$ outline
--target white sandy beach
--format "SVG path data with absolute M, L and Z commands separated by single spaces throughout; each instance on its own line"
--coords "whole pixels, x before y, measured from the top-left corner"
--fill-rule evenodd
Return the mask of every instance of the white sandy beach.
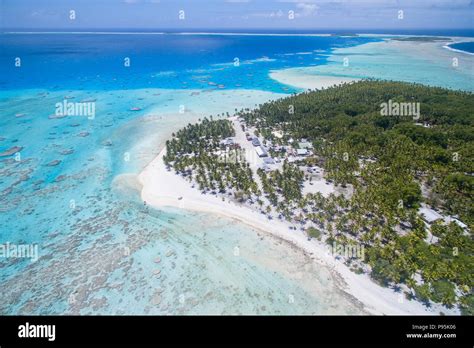
M 457 310 L 449 310 L 440 306 L 434 306 L 429 309 L 417 302 L 406 300 L 402 294 L 397 293 L 390 289 L 381 287 L 372 281 L 368 275 L 359 275 L 352 272 L 348 267 L 328 253 L 325 245 L 315 240 L 308 241 L 307 236 L 301 231 L 289 230 L 289 224 L 275 219 L 270 221 L 263 215 L 246 207 L 238 205 L 232 202 L 208 194 L 204 195 L 197 188 L 192 188 L 190 183 L 172 171 L 167 171 L 162 159 L 166 152 L 164 148 L 159 154 L 140 174 L 138 178 L 142 186 L 141 197 L 147 205 L 158 208 L 165 206 L 214 214 L 237 220 L 250 226 L 285 240 L 298 247 L 310 255 L 317 262 L 329 268 L 341 276 L 346 285 L 344 290 L 364 304 L 366 310 L 372 314 L 397 315 L 416 315 L 437 314 L 441 311 L 447 314 L 457 314 Z

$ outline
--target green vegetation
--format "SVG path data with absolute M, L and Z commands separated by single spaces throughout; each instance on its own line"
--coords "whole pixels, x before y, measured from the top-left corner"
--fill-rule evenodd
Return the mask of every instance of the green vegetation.
M 464 304 L 463 313 L 473 311 L 471 293 L 473 285 L 474 249 L 471 232 L 474 222 L 474 203 L 473 199 L 474 181 L 474 98 L 473 94 L 407 83 L 364 81 L 315 92 L 308 92 L 264 104 L 257 111 L 240 113 L 248 126 L 255 126 L 269 140 L 285 146 L 290 139 L 307 139 L 313 143 L 316 155 L 304 160 L 305 164 L 322 166 L 325 170 L 326 178 L 344 187 L 350 185 L 355 192 L 349 197 L 329 197 L 325 199 L 308 195 L 301 198 L 311 210 L 305 216 L 328 232 L 327 239 L 342 242 L 353 240 L 363 243 L 367 251 L 365 260 L 372 268 L 372 278 L 385 285 L 404 284 L 412 289 L 417 298 L 452 305 L 458 300 Z M 455 216 L 468 225 L 468 234 L 454 222 L 449 225 L 434 224 L 428 232 L 418 213 L 421 203 L 425 203 L 447 215 Z M 381 116 L 381 104 L 390 101 L 420 103 L 421 117 L 417 119 L 405 116 Z M 284 137 L 280 139 L 271 134 L 275 130 L 283 131 Z M 434 242 L 429 234 L 438 237 Z M 289 113 L 290 106 L 295 113 Z
M 214 195 L 218 189 L 221 194 L 232 188 L 236 197 L 241 200 L 252 193 L 258 193 L 257 185 L 254 181 L 248 164 L 237 156 L 230 156 L 225 146 L 221 145 L 220 141 L 235 134 L 232 124 L 227 120 L 209 120 L 205 118 L 202 122 L 194 125 L 190 124 L 173 135 L 172 139 L 166 142 L 167 153 L 164 157 L 165 164 L 173 167 L 177 174 L 187 177 L 189 181 L 195 181 L 201 191 L 206 192 L 211 191 Z
M 281 172 L 278 170 L 272 171 L 269 176 L 260 168 L 257 172 L 261 179 L 263 186 L 264 192 L 270 197 L 270 201 L 275 205 L 279 202 L 278 201 L 275 191 L 281 194 L 282 198 L 287 202 L 297 202 L 302 198 L 301 187 L 303 179 L 303 173 L 298 168 L 298 167 L 285 161 L 283 165 L 283 169 Z
M 271 145 L 269 153 L 284 159 L 278 170 L 258 169 L 255 177 L 246 161 L 222 162 L 219 152 L 225 149 L 221 141 L 235 134 L 232 125 L 228 120 L 207 120 L 179 131 L 167 144 L 165 162 L 177 172 L 197 184 L 201 190 L 233 195 L 237 200 L 257 204 L 261 212 L 272 218 L 273 212 L 281 219 L 300 226 L 308 235 L 330 244 L 362 245 L 365 251 L 363 260 L 350 259 L 351 268 L 360 271 L 369 268 L 373 279 L 386 286 L 404 286 L 408 296 L 427 303 L 433 301 L 448 306 L 459 305 L 463 314 L 473 314 L 474 248 L 472 230 L 474 223 L 474 95 L 468 93 L 398 82 L 363 81 L 314 92 L 307 92 L 263 104 L 256 110 L 240 110 L 236 115 L 244 121 L 246 130 L 261 137 Z M 325 179 L 341 188 L 344 193 L 325 197 L 320 193 L 303 193 L 304 184 L 311 184 L 312 175 L 308 168 L 323 167 Z M 420 118 L 381 115 L 381 104 L 390 101 L 420 103 Z M 418 210 L 424 203 L 445 215 L 456 217 L 468 226 L 461 227 L 455 222 L 447 223 L 439 221 L 427 226 Z M 287 151 L 298 147 L 294 139 L 305 139 L 313 145 L 313 154 L 289 162 Z
M 474 98 L 472 94 L 413 84 L 390 82 L 365 81 L 354 84 L 345 85 L 316 92 L 308 92 L 264 104 L 257 111 L 240 113 L 249 125 L 255 125 L 268 139 L 282 145 L 291 138 L 298 139 L 304 138 L 312 141 L 317 154 L 314 159 L 328 171 L 328 178 L 339 184 L 358 184 L 360 204 L 370 204 L 374 210 L 365 209 L 374 213 L 382 209 L 394 209 L 402 201 L 405 208 L 416 208 L 421 199 L 420 183 L 426 184 L 432 193 L 426 203 L 438 206 L 450 214 L 459 215 L 460 219 L 472 227 L 474 223 L 474 203 L 472 199 L 474 188 L 474 127 Z M 421 104 L 421 118 L 415 122 L 412 117 L 396 116 L 380 116 L 380 105 L 390 100 L 401 102 L 416 102 Z M 271 131 L 276 129 L 282 130 L 285 135 L 282 139 L 275 138 Z M 288 112 L 290 106 L 294 107 L 294 113 Z M 429 128 L 414 123 L 426 123 Z
M 313 227 L 309 227 L 306 231 L 309 237 L 318 239 L 319 240 L 321 236 L 321 232 L 315 228 Z
M 471 294 L 461 298 L 461 306 L 460 304 L 461 309 L 461 313 L 464 315 L 474 315 L 474 294 Z

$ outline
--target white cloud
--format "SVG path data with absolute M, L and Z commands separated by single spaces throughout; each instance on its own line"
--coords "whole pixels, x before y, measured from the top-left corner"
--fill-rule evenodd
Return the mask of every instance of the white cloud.
M 319 6 L 313 3 L 310 3 L 300 2 L 296 4 L 296 8 L 300 10 L 301 10 L 301 15 L 304 16 L 310 16 L 316 13 L 319 8 Z

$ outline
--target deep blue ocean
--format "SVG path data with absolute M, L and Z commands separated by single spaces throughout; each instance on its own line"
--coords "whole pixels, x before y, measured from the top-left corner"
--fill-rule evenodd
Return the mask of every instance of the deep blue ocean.
M 467 52 L 472 53 L 474 53 L 474 42 L 464 42 L 462 43 L 458 43 L 450 45 L 449 45 L 451 48 Z
M 340 47 L 348 47 L 379 40 L 371 38 L 346 38 L 342 37 L 292 36 L 188 35 L 166 34 L 133 35 L 43 34 L 32 35 L 26 34 L 0 35 L 0 89 L 37 88 L 45 88 L 52 90 L 71 88 L 78 89 L 172 88 L 209 88 L 215 85 L 208 82 L 223 85 L 227 88 L 257 88 L 273 91 L 281 91 L 281 85 L 268 78 L 268 71 L 286 67 L 320 65 L 325 63 L 331 50 Z M 16 67 L 14 63 L 18 56 L 21 60 L 21 68 Z M 125 67 L 125 61 L 129 57 L 130 67 Z M 212 72 L 212 82 L 209 76 L 203 78 L 208 72 Z M 285 55 L 308 52 L 311 54 Z M 240 66 L 233 66 L 236 61 Z

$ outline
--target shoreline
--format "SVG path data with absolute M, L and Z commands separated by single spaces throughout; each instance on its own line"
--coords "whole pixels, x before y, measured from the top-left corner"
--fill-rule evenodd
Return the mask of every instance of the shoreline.
M 138 180 L 142 186 L 141 199 L 148 205 L 154 208 L 170 207 L 218 215 L 238 221 L 251 227 L 262 231 L 274 237 L 281 238 L 308 254 L 313 261 L 322 265 L 339 276 L 344 284 L 340 289 L 363 304 L 363 309 L 370 314 L 377 315 L 437 315 L 441 311 L 446 314 L 458 314 L 458 310 L 450 310 L 440 305 L 435 304 L 428 308 L 419 302 L 406 300 L 402 293 L 397 293 L 391 289 L 382 287 L 372 281 L 367 274 L 357 274 L 353 272 L 344 264 L 328 252 L 324 244 L 313 239 L 309 240 L 304 232 L 289 230 L 289 223 L 275 219 L 271 220 L 247 207 L 239 205 L 227 200 L 222 203 L 222 199 L 208 194 L 204 195 L 198 190 L 172 171 L 168 171 L 162 159 L 166 152 L 166 148 L 163 148 L 155 159 L 149 163 L 138 176 Z

